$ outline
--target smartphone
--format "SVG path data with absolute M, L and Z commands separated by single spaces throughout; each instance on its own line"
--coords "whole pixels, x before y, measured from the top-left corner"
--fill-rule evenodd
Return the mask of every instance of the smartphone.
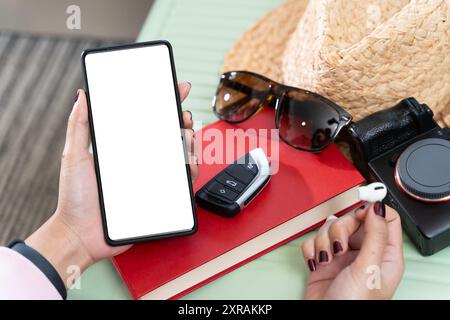
M 196 210 L 189 166 L 187 160 L 187 148 L 182 130 L 184 126 L 175 70 L 172 46 L 166 41 L 149 42 L 85 50 L 81 57 L 87 95 L 91 138 L 105 238 L 109 245 L 121 245 L 173 236 L 193 234 L 197 228 Z

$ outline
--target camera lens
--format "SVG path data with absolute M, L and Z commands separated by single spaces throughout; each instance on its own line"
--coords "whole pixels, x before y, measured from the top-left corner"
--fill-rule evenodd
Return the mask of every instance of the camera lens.
M 402 153 L 397 161 L 395 173 L 395 180 L 399 188 L 409 196 L 419 201 L 437 203 L 450 201 L 450 142 L 446 140 L 433 138 L 434 139 L 425 139 L 411 145 Z

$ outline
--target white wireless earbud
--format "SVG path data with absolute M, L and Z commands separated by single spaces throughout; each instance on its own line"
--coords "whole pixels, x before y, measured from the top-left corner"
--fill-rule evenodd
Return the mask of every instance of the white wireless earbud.
M 378 183 L 373 183 L 369 185 L 358 188 L 359 196 L 359 200 L 374 203 L 380 201 L 381 201 L 385 198 L 387 194 L 387 190 L 386 186 L 382 183 L 376 182 Z

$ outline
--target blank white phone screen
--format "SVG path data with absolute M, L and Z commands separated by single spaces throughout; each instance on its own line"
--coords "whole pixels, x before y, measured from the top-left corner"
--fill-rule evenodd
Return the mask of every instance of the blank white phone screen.
M 114 241 L 159 235 L 170 233 L 190 231 L 194 228 L 194 216 L 182 140 L 169 49 L 165 44 L 108 51 L 92 52 L 85 56 L 86 75 L 90 98 L 93 125 L 97 152 L 108 238 Z

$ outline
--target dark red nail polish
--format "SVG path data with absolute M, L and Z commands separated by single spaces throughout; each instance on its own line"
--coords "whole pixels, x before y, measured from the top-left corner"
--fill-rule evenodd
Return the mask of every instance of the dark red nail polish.
M 333 253 L 336 254 L 343 251 L 343 248 L 340 242 L 338 241 L 334 241 L 333 244 Z
M 80 90 L 77 90 L 75 97 L 75 103 L 77 101 L 80 93 Z
M 312 272 L 316 271 L 317 267 L 316 263 L 314 259 L 309 259 L 307 263 L 308 263 L 309 270 Z
M 376 202 L 374 205 L 374 210 L 375 214 L 384 218 L 385 218 L 386 214 L 386 208 L 384 203 L 380 202 Z
M 192 133 L 192 138 L 195 139 L 196 137 L 196 135 L 194 129 L 189 129 Z
M 319 262 L 321 263 L 328 262 L 328 255 L 327 251 L 323 250 L 321 252 L 320 250 L 319 257 Z
M 365 203 L 364 205 L 360 206 L 357 210 L 364 210 L 366 207 Z

